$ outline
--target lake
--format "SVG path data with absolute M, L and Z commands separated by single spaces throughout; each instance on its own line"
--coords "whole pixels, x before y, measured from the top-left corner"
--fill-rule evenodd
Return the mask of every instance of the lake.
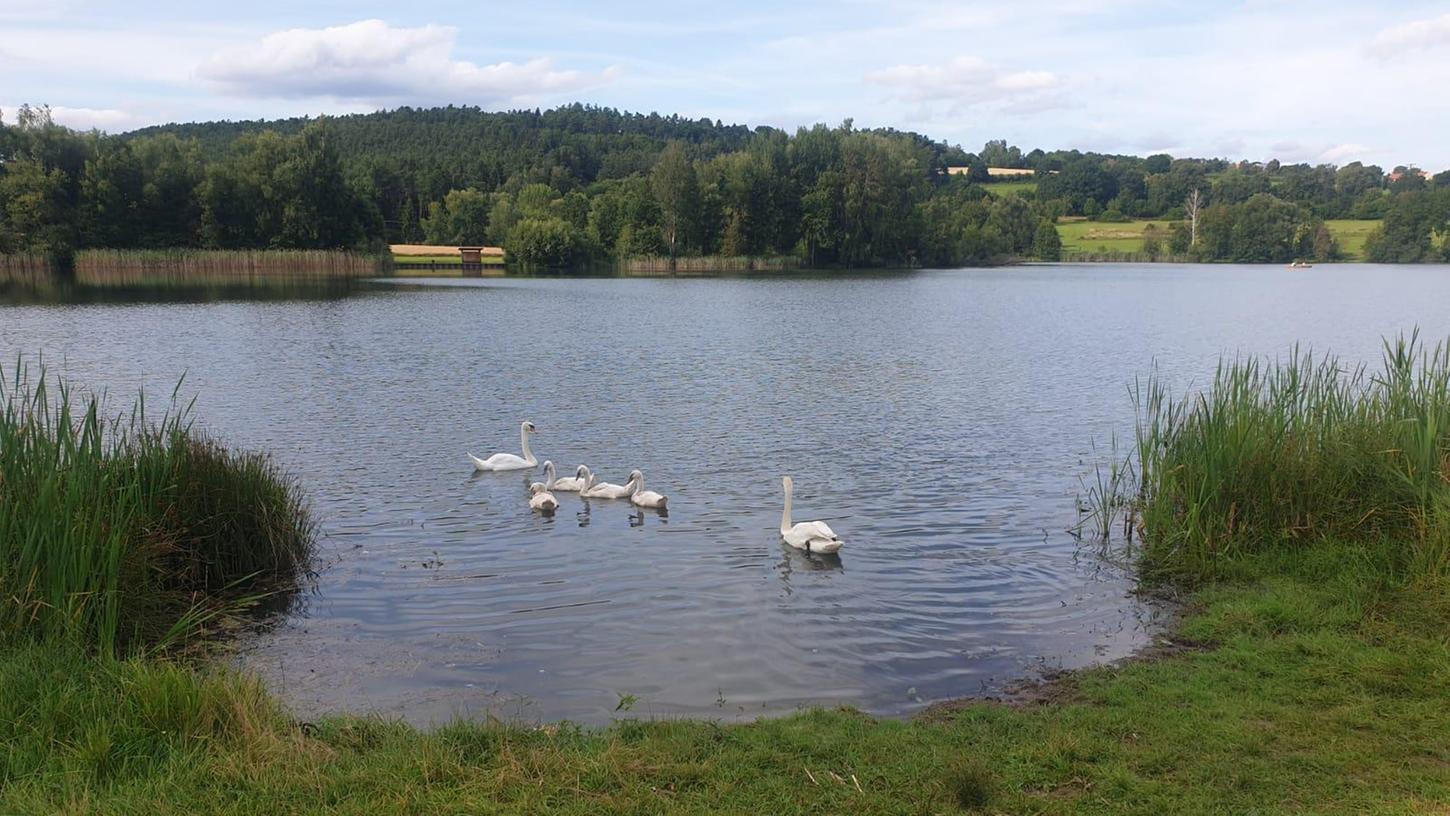
M 0 358 L 8 375 L 17 354 L 36 355 L 75 382 L 108 389 L 118 409 L 143 387 L 156 405 L 183 375 L 201 422 L 233 444 L 268 450 L 302 479 L 323 526 L 316 586 L 288 614 L 244 638 L 236 662 L 261 676 L 298 714 L 375 711 L 425 724 L 460 716 L 605 722 L 633 701 L 628 716 L 748 717 L 845 702 L 881 714 L 906 714 L 936 700 L 999 690 L 1016 678 L 1123 657 L 1149 640 L 1163 614 L 1132 596 L 1133 581 L 1071 535 L 1082 479 L 1113 436 L 1131 435 L 1131 381 L 1156 364 L 1177 387 L 1203 382 L 1222 353 L 1285 354 L 1297 341 L 1356 360 L 1377 361 L 1381 336 L 1418 326 L 1432 339 L 1450 335 L 1450 268 L 1335 265 L 1295 271 L 1275 267 L 1096 264 L 741 279 L 506 279 L 385 282 L 329 298 L 0 305 Z M 473 474 L 465 453 L 518 452 L 518 423 L 535 422 L 534 450 L 569 474 L 580 461 L 615 483 L 637 466 L 670 501 L 668 516 L 564 493 L 552 518 L 528 511 L 525 473 Z M 847 543 L 837 558 L 788 550 L 778 539 L 782 474 L 794 476 L 796 519 L 827 519 Z

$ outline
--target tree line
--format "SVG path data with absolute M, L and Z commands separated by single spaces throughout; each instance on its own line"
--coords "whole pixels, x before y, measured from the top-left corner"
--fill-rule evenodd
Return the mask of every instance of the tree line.
M 466 107 L 398 110 L 340 117 L 167 125 L 119 135 L 72 131 L 53 123 L 46 108 L 22 107 L 12 125 L 0 117 L 0 253 L 24 250 L 63 253 L 86 247 L 319 248 L 381 249 L 385 243 L 502 244 L 516 261 L 559 268 L 635 256 L 731 255 L 795 256 L 808 266 L 958 265 L 1061 256 L 1057 219 L 1077 215 L 1107 222 L 1152 216 L 1176 222 L 1166 235 L 1150 235 L 1144 249 L 1203 260 L 1278 261 L 1297 257 L 1330 259 L 1339 253 L 1323 222 L 1332 218 L 1382 218 L 1384 224 L 1367 249 L 1376 260 L 1415 261 L 1442 257 L 1450 174 L 1427 179 L 1409 167 L 1388 175 L 1376 166 L 1253 165 L 1219 160 L 1032 150 L 990 141 L 976 154 L 910 132 L 824 125 L 787 131 L 573 105 L 552 110 L 493 113 Z M 1037 190 L 997 194 L 987 167 L 1031 169 Z

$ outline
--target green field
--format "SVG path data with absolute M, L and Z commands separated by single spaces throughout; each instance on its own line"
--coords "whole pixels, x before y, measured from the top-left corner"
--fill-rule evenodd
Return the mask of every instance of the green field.
M 1336 240 L 1346 260 L 1362 260 L 1364 256 L 1364 246 L 1369 235 L 1381 222 L 1377 220 L 1363 220 L 1337 219 L 1324 222 Z
M 1120 223 L 1096 222 L 1079 219 L 1066 218 L 1059 220 L 1057 225 L 1064 252 L 1111 252 L 1134 253 L 1143 251 L 1143 232 L 1147 225 L 1155 224 L 1165 245 L 1169 235 L 1169 227 L 1172 222 L 1161 220 L 1138 220 Z
M 1023 193 L 1035 193 L 1037 186 L 1037 182 L 1033 180 L 1013 181 L 990 182 L 983 185 L 987 191 L 999 196 L 1016 195 Z
M 432 263 L 442 265 L 462 265 L 461 255 L 455 254 L 429 256 L 409 255 L 393 255 L 394 264 L 421 264 Z M 506 259 L 496 256 L 484 256 L 480 262 L 485 265 L 504 265 Z

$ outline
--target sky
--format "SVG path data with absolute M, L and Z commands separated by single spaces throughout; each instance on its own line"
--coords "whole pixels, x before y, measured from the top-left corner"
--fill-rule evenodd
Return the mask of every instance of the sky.
M 546 0 L 523 2 L 196 0 L 0 0 L 0 109 L 10 122 L 19 103 L 48 104 L 64 125 L 117 132 L 157 123 L 365 112 L 404 105 L 467 104 L 492 110 L 545 107 L 576 101 L 630 110 L 789 128 L 852 118 L 858 127 L 891 126 L 977 150 L 987 139 L 1004 138 L 1022 147 L 1297 162 L 1412 164 L 1434 171 L 1450 168 L 1450 2 L 1434 2 L 1071 0 L 781 2 L 776 0 L 581 3 Z

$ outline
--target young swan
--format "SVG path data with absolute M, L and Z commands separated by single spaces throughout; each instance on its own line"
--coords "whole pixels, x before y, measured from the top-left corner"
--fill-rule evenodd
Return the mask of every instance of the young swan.
M 662 509 L 666 507 L 667 497 L 657 492 L 644 490 L 644 477 L 641 470 L 636 469 L 630 473 L 630 484 L 634 485 L 634 491 L 630 498 L 634 505 L 645 508 Z
M 485 460 L 469 454 L 468 455 L 476 471 L 505 471 L 531 469 L 537 465 L 537 460 L 529 447 L 529 435 L 537 431 L 532 422 L 526 421 L 520 425 L 521 444 L 523 456 L 506 453 L 497 453 Z
M 535 482 L 530 487 L 530 494 L 529 505 L 531 509 L 549 512 L 556 510 L 559 505 L 558 501 L 551 493 L 547 491 L 542 483 Z
M 554 464 L 547 459 L 543 464 L 546 488 L 552 491 L 575 492 L 582 490 L 586 483 L 586 476 L 590 470 L 584 465 L 579 465 L 573 477 L 566 477 L 562 479 L 557 479 Z
M 790 476 L 784 476 L 783 483 L 785 500 L 780 530 L 781 537 L 789 545 L 809 552 L 822 553 L 835 553 L 842 547 L 842 541 L 825 522 L 813 521 L 792 524 L 791 519 L 793 481 Z
M 587 476 L 586 484 L 581 493 L 581 497 L 586 498 L 611 499 L 621 499 L 630 496 L 634 489 L 632 480 L 623 485 L 604 482 L 595 484 L 594 475 L 591 471 Z

